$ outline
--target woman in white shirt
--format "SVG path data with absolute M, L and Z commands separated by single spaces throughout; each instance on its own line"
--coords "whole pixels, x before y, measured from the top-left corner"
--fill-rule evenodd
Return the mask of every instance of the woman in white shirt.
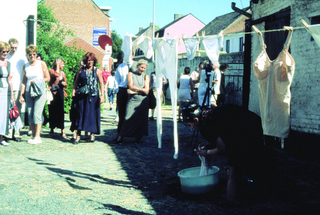
M 32 134 L 32 138 L 28 140 L 28 144 L 38 144 L 42 143 L 40 136 L 41 129 L 42 125 L 42 115 L 43 109 L 45 105 L 46 99 L 45 86 L 45 82 L 50 81 L 50 77 L 47 66 L 45 62 L 37 59 L 37 49 L 35 45 L 29 45 L 26 49 L 27 57 L 28 55 L 29 62 L 24 65 L 23 70 L 23 78 L 21 86 L 20 99 L 19 98 L 20 103 L 26 102 L 26 109 L 28 116 L 29 125 L 31 126 Z M 30 92 L 31 87 L 34 87 L 34 85 L 38 85 L 42 94 L 35 97 L 32 96 Z M 25 98 L 22 96 L 25 92 Z

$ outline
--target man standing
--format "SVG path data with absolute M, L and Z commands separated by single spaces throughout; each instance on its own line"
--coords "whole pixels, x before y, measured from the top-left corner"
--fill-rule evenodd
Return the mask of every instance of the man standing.
M 229 68 L 228 64 L 224 63 L 222 63 L 219 68 L 219 69 L 221 73 L 221 78 L 220 89 L 220 93 L 217 97 L 217 106 L 219 106 L 224 105 L 228 103 L 227 98 L 225 94 L 226 94 L 225 83 L 225 78 L 224 74 L 228 69 Z
M 212 83 L 214 84 L 213 87 L 214 92 L 211 93 L 213 94 L 212 97 L 211 102 L 213 106 L 217 106 L 217 98 L 220 93 L 220 86 L 221 78 L 221 74 L 218 68 L 216 67 L 215 66 L 213 73 L 213 79 Z
M 26 57 L 22 55 L 19 56 L 19 53 L 16 53 L 19 45 L 18 40 L 14 38 L 10 38 L 8 42 L 11 48 L 9 53 L 7 57 L 11 64 L 11 71 L 13 75 L 12 80 L 13 86 L 13 90 L 15 102 L 15 104 L 17 107 L 20 114 L 21 119 L 24 119 L 25 111 L 25 104 L 21 104 L 19 101 L 20 91 L 22 79 L 22 69 L 24 65 L 27 61 Z M 16 141 L 20 141 L 21 139 L 19 130 L 15 130 L 13 135 L 13 131 L 14 130 L 10 129 L 9 134 L 9 138 L 12 138 L 16 140 Z

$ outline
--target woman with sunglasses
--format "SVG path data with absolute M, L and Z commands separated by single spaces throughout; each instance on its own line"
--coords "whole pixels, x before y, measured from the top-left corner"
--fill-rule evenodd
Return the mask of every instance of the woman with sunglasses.
M 10 66 L 11 66 L 10 62 L 6 60 L 6 58 L 9 52 L 10 46 L 8 43 L 0 41 L 0 102 L 0 136 L 0 144 L 5 146 L 9 145 L 3 138 L 5 137 L 4 136 L 9 134 L 9 107 L 10 101 L 8 101 L 8 93 L 10 88 L 11 94 L 11 100 L 14 105 L 14 100 L 12 82 L 12 75 L 10 72 Z
M 28 116 L 29 124 L 31 126 L 32 134 L 32 138 L 28 140 L 28 144 L 38 144 L 42 143 L 40 136 L 41 129 L 42 125 L 42 114 L 43 110 L 46 100 L 45 86 L 45 82 L 50 81 L 50 76 L 45 62 L 37 59 L 37 49 L 35 45 L 29 45 L 26 49 L 27 57 L 28 55 L 29 62 L 24 65 L 23 70 L 23 81 L 22 79 L 20 98 L 19 100 L 21 103 L 26 102 L 26 108 Z M 33 96 L 30 89 L 35 87 L 36 84 L 42 92 L 37 96 Z M 25 92 L 25 100 L 23 95 Z

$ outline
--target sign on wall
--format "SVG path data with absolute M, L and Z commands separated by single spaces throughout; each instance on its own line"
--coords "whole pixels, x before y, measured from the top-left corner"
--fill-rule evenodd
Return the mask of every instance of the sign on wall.
M 107 35 L 107 28 L 105 27 L 94 27 L 93 30 L 93 46 L 99 46 L 98 39 L 101 35 Z

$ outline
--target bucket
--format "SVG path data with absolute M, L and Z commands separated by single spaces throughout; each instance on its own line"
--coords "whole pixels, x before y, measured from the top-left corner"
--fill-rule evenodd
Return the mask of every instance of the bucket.
M 213 190 L 218 183 L 219 178 L 218 177 L 219 168 L 213 165 L 211 170 L 210 168 L 207 175 L 203 176 L 199 176 L 201 167 L 195 167 L 184 169 L 178 172 L 178 175 L 180 179 L 181 187 L 182 192 L 189 194 L 199 194 L 209 192 Z

